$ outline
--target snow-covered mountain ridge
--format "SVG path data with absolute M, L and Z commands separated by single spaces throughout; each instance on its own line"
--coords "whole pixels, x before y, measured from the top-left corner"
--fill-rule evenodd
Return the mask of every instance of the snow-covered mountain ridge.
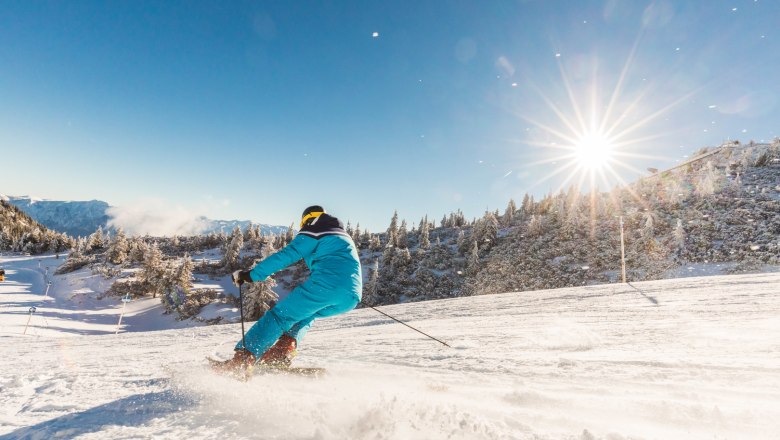
M 73 237 L 90 235 L 100 227 L 105 229 L 109 218 L 105 211 L 110 207 L 107 203 L 99 200 L 81 201 L 61 201 L 47 200 L 25 196 L 6 196 L 7 201 L 22 210 L 38 222 L 50 229 L 67 234 Z
M 109 211 L 111 207 L 108 203 L 99 200 L 81 201 L 65 201 L 49 200 L 28 196 L 16 196 L 0 195 L 3 199 L 19 208 L 41 224 L 55 231 L 65 233 L 73 237 L 86 237 L 93 233 L 99 228 L 108 231 L 112 229 L 109 224 L 111 217 Z M 244 230 L 253 222 L 246 220 L 212 220 L 202 216 L 194 220 L 203 226 L 201 233 L 206 234 L 223 232 L 228 233 L 237 226 Z M 289 228 L 284 226 L 260 224 L 261 230 L 265 233 L 281 234 Z

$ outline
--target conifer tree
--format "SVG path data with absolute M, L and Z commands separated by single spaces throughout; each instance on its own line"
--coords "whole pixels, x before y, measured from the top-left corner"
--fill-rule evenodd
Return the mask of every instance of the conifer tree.
M 360 225 L 361 224 L 357 223 L 354 232 L 351 236 L 355 244 L 359 249 L 361 246 L 361 230 Z
M 708 161 L 703 170 L 700 171 L 695 183 L 696 193 L 701 197 L 705 197 L 714 194 L 719 185 L 719 181 L 717 173 L 711 161 Z
M 510 199 L 503 216 L 502 221 L 503 226 L 507 227 L 511 226 L 517 208 L 513 199 Z
M 373 306 L 379 304 L 378 290 L 379 282 L 379 259 L 375 259 L 369 271 L 369 277 L 363 291 L 363 302 L 368 305 Z
M 521 211 L 523 215 L 527 217 L 534 214 L 534 202 L 533 197 L 526 193 L 524 196 L 521 206 Z
M 465 232 L 462 228 L 458 233 L 456 241 L 456 245 L 458 250 L 459 255 L 465 255 L 469 251 L 471 243 L 466 238 Z
M 471 276 L 476 275 L 479 269 L 479 249 L 476 240 L 471 240 L 470 251 L 467 257 L 467 274 Z
M 382 248 L 381 242 L 379 236 L 375 234 L 372 234 L 369 241 L 369 251 L 374 252 L 381 250 Z
M 142 267 L 139 273 L 139 277 L 141 281 L 154 298 L 165 291 L 166 284 L 165 275 L 166 269 L 163 262 L 162 254 L 157 244 L 155 242 L 145 253 Z
M 421 220 L 419 237 L 418 241 L 420 249 L 428 249 L 430 246 L 429 229 L 429 225 L 428 221 L 427 216 L 422 220 Z
M 244 236 L 244 240 L 247 245 L 251 245 L 251 244 L 255 243 L 258 238 L 258 234 L 257 230 L 252 223 L 250 223 L 245 232 Z
M 237 225 L 231 235 L 230 242 L 223 256 L 222 265 L 226 271 L 232 271 L 238 268 L 239 259 L 241 250 L 243 247 L 243 235 L 239 227 Z
M 531 215 L 531 219 L 529 220 L 527 228 L 528 232 L 531 237 L 535 237 L 541 235 L 544 231 L 544 226 L 541 219 L 541 216 Z
M 107 258 L 110 263 L 117 265 L 124 263 L 128 259 L 129 243 L 121 226 L 117 231 L 112 240 L 107 253 Z
M 248 287 L 244 287 L 244 319 L 252 321 L 257 320 L 275 304 L 278 300 L 278 296 L 273 290 L 277 283 L 271 278 L 266 280 L 252 283 L 248 283 Z
M 292 223 L 291 224 L 285 233 L 285 242 L 283 246 L 279 246 L 279 248 L 281 248 L 285 246 L 291 242 L 294 238 L 294 229 L 295 225 L 296 224 Z
M 402 220 L 401 224 L 398 230 L 397 241 L 397 247 L 404 249 L 408 248 L 409 244 L 408 237 L 407 224 L 405 220 Z
M 184 257 L 177 271 L 175 283 L 185 294 L 189 294 L 189 293 L 192 288 L 192 279 L 194 268 L 194 264 L 188 252 Z
M 92 234 L 88 238 L 87 246 L 88 252 L 94 252 L 99 251 L 104 249 L 105 245 L 105 240 L 102 228 L 100 225 L 97 230 Z
M 484 217 L 478 221 L 474 228 L 473 236 L 475 240 L 479 245 L 481 249 L 489 249 L 496 243 L 498 234 L 498 221 L 496 218 L 494 213 L 486 211 Z
M 387 236 L 388 244 L 394 247 L 398 246 L 398 215 L 397 211 L 395 211 L 390 224 L 387 230 Z

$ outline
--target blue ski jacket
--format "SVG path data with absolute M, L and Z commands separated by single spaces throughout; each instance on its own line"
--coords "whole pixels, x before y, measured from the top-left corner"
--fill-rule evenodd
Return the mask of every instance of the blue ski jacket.
M 317 295 L 348 294 L 356 296 L 359 302 L 362 295 L 362 273 L 359 257 L 354 242 L 344 230 L 339 219 L 323 213 L 314 224 L 304 226 L 294 239 L 284 248 L 261 261 L 249 272 L 252 281 L 263 281 L 273 274 L 303 259 L 311 271 L 311 275 L 302 287 Z

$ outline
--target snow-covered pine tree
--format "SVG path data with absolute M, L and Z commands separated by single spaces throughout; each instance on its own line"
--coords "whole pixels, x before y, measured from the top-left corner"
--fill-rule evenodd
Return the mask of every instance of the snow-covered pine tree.
M 464 256 L 468 252 L 470 248 L 469 246 L 470 244 L 467 238 L 465 229 L 460 229 L 457 234 L 455 242 L 458 255 Z
M 378 292 L 379 280 L 379 260 L 375 258 L 369 270 L 369 275 L 368 280 L 363 289 L 363 293 L 362 302 L 368 305 L 373 306 L 379 304 Z
M 479 270 L 479 249 L 478 244 L 476 240 L 471 240 L 470 248 L 471 248 L 467 257 L 467 275 L 471 276 L 475 276 Z
M 284 239 L 284 245 L 279 247 L 277 248 L 281 248 L 285 246 L 291 242 L 294 238 L 295 234 L 295 225 L 296 224 L 292 223 L 291 224 L 285 232 Z
M 185 294 L 189 294 L 193 286 L 192 281 L 194 266 L 192 259 L 187 252 L 182 259 L 176 275 L 175 283 Z
M 236 226 L 233 231 L 230 237 L 230 241 L 224 254 L 221 264 L 225 271 L 232 272 L 238 268 L 240 254 L 244 243 L 243 238 L 243 234 L 238 226 Z
M 530 237 L 537 237 L 541 235 L 544 231 L 544 225 L 541 216 L 533 214 L 527 224 L 527 230 Z
M 420 231 L 418 240 L 419 248 L 424 249 L 428 249 L 430 246 L 429 229 L 429 225 L 427 216 L 421 220 L 420 227 Z
M 87 252 L 96 252 L 100 251 L 104 249 L 106 244 L 102 228 L 100 225 L 97 230 L 89 236 L 87 243 Z
M 398 229 L 397 240 L 396 244 L 398 248 L 405 249 L 409 247 L 409 243 L 407 225 L 406 220 L 402 220 L 400 227 Z
M 250 223 L 246 230 L 244 234 L 244 242 L 248 245 L 250 245 L 250 243 L 255 243 L 259 236 L 257 229 L 255 229 L 255 225 L 250 222 Z
M 153 243 L 145 253 L 141 270 L 139 272 L 139 279 L 144 285 L 147 292 L 152 294 L 153 299 L 159 294 L 165 293 L 166 283 L 165 277 L 166 269 L 161 251 L 156 243 Z
M 369 243 L 369 251 L 374 252 L 381 250 L 382 248 L 381 240 L 377 234 L 373 234 L 370 236 Z
M 480 249 L 487 250 L 491 249 L 497 242 L 499 223 L 494 213 L 486 211 L 484 216 L 478 221 L 474 229 L 474 233 L 475 239 L 478 243 Z
M 525 192 L 520 208 L 519 213 L 522 217 L 524 219 L 532 214 L 533 214 L 533 206 L 534 204 L 533 197 L 526 193 Z
M 712 161 L 707 161 L 704 169 L 699 171 L 698 175 L 694 183 L 697 195 L 702 198 L 714 194 L 719 187 L 719 177 L 715 168 L 713 165 Z
M 258 319 L 274 305 L 278 300 L 278 296 L 273 290 L 277 283 L 271 278 L 264 281 L 249 283 L 244 288 L 244 320 L 254 321 Z
M 504 214 L 502 218 L 502 226 L 507 227 L 511 226 L 516 212 L 517 208 L 513 199 L 510 199 L 506 208 Z
M 398 247 L 398 214 L 396 209 L 392 218 L 389 226 L 386 233 L 387 241 L 387 245 L 391 245 L 393 247 Z
M 107 260 L 111 263 L 117 265 L 124 263 L 128 259 L 129 247 L 129 243 L 123 230 L 120 226 L 117 230 L 109 246 L 107 253 Z
M 131 263 L 141 264 L 144 262 L 145 256 L 148 251 L 148 246 L 142 238 L 138 237 L 130 237 L 128 245 L 128 258 Z
M 359 222 L 358 224 L 357 222 L 354 232 L 351 236 L 357 248 L 361 248 L 361 230 Z

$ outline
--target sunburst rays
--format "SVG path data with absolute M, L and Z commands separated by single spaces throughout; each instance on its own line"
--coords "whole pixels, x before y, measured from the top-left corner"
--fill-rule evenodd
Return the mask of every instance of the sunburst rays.
M 524 141 L 529 145 L 539 147 L 544 158 L 530 163 L 529 167 L 554 164 L 554 168 L 535 183 L 536 187 L 553 179 L 558 183 L 558 191 L 573 185 L 581 191 L 607 189 L 615 185 L 627 186 L 626 175 L 640 176 L 646 172 L 633 165 L 644 159 L 665 160 L 669 158 L 648 153 L 658 145 L 656 141 L 668 133 L 657 129 L 655 133 L 649 134 L 652 124 L 674 107 L 690 98 L 696 91 L 692 91 L 665 105 L 651 104 L 652 89 L 647 83 L 640 88 L 630 89 L 629 79 L 639 45 L 641 34 L 634 43 L 607 98 L 599 93 L 599 85 L 604 79 L 598 75 L 598 63 L 594 61 L 590 84 L 583 86 L 572 81 L 562 58 L 557 58 L 558 68 L 566 98 L 556 101 L 536 85 L 531 85 L 553 116 L 552 122 L 543 122 L 538 118 L 521 114 L 517 115 L 543 133 L 544 141 Z

